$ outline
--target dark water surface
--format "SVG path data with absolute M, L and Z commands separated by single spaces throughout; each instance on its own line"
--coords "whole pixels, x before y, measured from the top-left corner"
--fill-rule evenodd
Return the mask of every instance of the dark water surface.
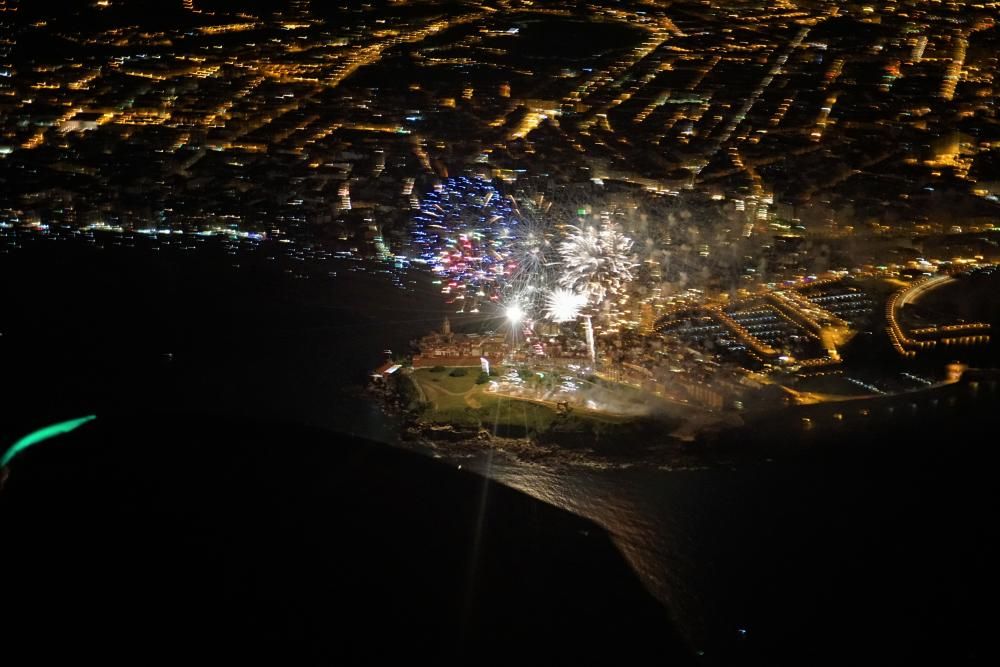
M 722 664 L 745 654 L 781 663 L 816 664 L 839 657 L 861 663 L 893 664 L 930 656 L 946 664 L 978 664 L 996 651 L 991 639 L 996 616 L 989 603 L 997 589 L 994 511 L 998 504 L 992 464 L 987 472 L 970 461 L 962 463 L 920 453 L 914 458 L 745 463 L 736 467 L 669 471 L 637 466 L 627 469 L 547 469 L 494 460 L 476 466 L 504 483 L 590 518 L 608 530 L 649 589 L 668 606 L 678 624 L 709 663 Z
M 437 448 L 427 451 L 447 463 L 470 468 L 605 526 L 647 587 L 663 604 L 707 664 L 813 664 L 844 661 L 854 664 L 909 664 L 921 657 L 943 664 L 995 664 L 997 529 L 996 455 L 991 451 L 995 422 L 948 424 L 914 433 L 901 430 L 898 442 L 866 442 L 862 431 L 843 452 L 676 469 L 640 465 L 608 467 L 525 464 L 502 456 Z M 353 262 L 315 262 L 274 255 L 267 247 L 182 251 L 175 248 L 80 248 L 69 242 L 37 241 L 0 255 L 0 355 L 6 388 L 0 427 L 4 443 L 49 421 L 91 413 L 192 411 L 315 426 L 395 443 L 398 424 L 357 391 L 386 346 L 402 351 L 408 341 L 438 326 L 444 313 L 436 290 L 420 276 L 394 278 Z

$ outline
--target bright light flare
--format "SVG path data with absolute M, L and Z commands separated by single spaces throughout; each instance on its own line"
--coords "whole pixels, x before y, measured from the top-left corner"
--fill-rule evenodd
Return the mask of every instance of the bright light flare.
M 524 319 L 525 312 L 519 305 L 515 304 L 507 307 L 505 311 L 506 318 L 513 324 L 518 324 Z
M 549 293 L 546 298 L 546 314 L 553 322 L 560 323 L 573 321 L 579 316 L 580 310 L 587 304 L 587 297 L 583 294 L 570 289 L 558 288 Z

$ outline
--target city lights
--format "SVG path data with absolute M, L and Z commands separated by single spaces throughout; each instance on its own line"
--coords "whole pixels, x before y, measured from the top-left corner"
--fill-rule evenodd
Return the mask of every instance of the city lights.
M 8 391 L 0 417 L 0 515 L 53 510 L 72 529 L 67 548 L 35 549 L 31 539 L 10 542 L 46 575 L 12 578 L 28 600 L 26 623 L 56 637 L 34 611 L 57 608 L 42 588 L 86 587 L 63 620 L 71 624 L 109 578 L 77 576 L 99 560 L 129 579 L 124 615 L 145 599 L 172 619 L 192 616 L 163 607 L 162 585 L 189 582 L 196 593 L 173 596 L 181 607 L 231 585 L 242 608 L 230 617 L 203 603 L 195 639 L 220 638 L 219 652 L 181 646 L 182 655 L 228 655 L 242 643 L 261 657 L 300 648 L 319 664 L 357 655 L 371 663 L 396 645 L 409 662 L 636 662 L 643 634 L 658 662 L 728 664 L 909 663 L 922 652 L 956 664 L 996 652 L 992 628 L 967 605 L 993 573 L 952 576 L 956 566 L 991 570 L 975 527 L 989 529 L 994 507 L 964 518 L 991 497 L 991 429 L 1000 401 L 1000 0 L 793 1 L 313 0 L 0 0 L 0 357 Z M 126 558 L 87 555 L 115 535 L 174 561 L 209 559 L 192 578 Z M 225 509 L 168 521 L 195 539 L 144 540 L 190 491 L 201 488 Z M 98 501 L 100 512 L 16 500 L 45 477 L 42 491 Z M 157 430 L 199 454 L 175 466 L 140 436 Z M 512 543 L 534 558 L 550 536 L 555 559 L 538 568 L 490 553 Z M 139 612 L 107 644 L 170 628 Z M 371 618 L 404 625 L 365 643 L 348 631 Z M 47 538 L 59 536 L 59 520 L 3 522 Z M 543 597 L 561 583 L 572 590 L 556 600 L 589 616 L 580 625 Z M 271 515 L 300 499 L 311 513 L 285 526 Z M 508 505 L 529 526 L 527 542 L 496 517 Z M 166 490 L 152 512 L 132 503 L 135 490 Z M 103 442 L 77 447 L 106 432 L 129 448 L 121 458 Z M 458 475 L 472 502 L 440 485 L 436 476 Z M 105 514 L 125 519 L 121 531 L 89 530 Z M 424 517 L 455 511 L 453 521 L 399 519 L 410 505 Z M 266 546 L 284 559 L 242 568 Z M 369 603 L 341 614 L 340 590 Z M 301 485 L 311 480 L 338 497 L 329 503 Z M 605 582 L 595 570 L 619 560 L 624 569 Z M 450 527 L 458 536 L 436 546 L 424 538 Z M 339 484 L 373 467 L 375 483 Z M 529 647 L 550 639 L 561 661 Z M 413 595 L 385 577 L 417 578 Z M 871 652 L 851 644 L 855 634 L 882 645 Z M 390 510 L 387 520 L 366 520 L 365 507 Z M 99 481 L 105 472 L 128 487 L 123 494 Z M 379 547 L 375 558 L 350 555 L 357 545 Z M 201 545 L 221 535 L 235 554 Z M 551 505 L 536 510 L 508 485 Z M 357 578 L 368 563 L 376 572 L 373 586 Z M 160 472 L 178 484 L 140 483 Z M 259 444 L 270 466 L 248 458 Z M 132 653 L 171 647 L 170 637 Z M 873 544 L 907 537 L 878 554 Z M 940 544 L 922 548 L 937 524 Z M 293 571 L 316 562 L 318 577 Z M 282 599 L 283 587 L 309 600 Z

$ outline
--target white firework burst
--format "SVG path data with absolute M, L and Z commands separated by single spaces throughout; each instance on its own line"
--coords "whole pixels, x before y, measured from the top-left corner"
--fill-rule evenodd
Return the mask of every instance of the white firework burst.
M 581 310 L 587 303 L 587 295 L 566 288 L 556 288 L 546 295 L 545 313 L 548 318 L 557 323 L 569 322 L 575 320 L 579 315 Z
M 586 294 L 594 304 L 604 303 L 608 293 L 617 294 L 622 290 L 623 285 L 633 279 L 631 271 L 633 264 L 630 253 L 633 242 L 613 225 L 605 224 L 598 229 L 588 227 L 584 229 L 570 226 L 570 235 L 558 246 L 562 261 L 562 271 L 558 283 L 564 287 Z
M 518 219 L 517 224 L 512 227 L 511 259 L 515 266 L 511 276 L 511 282 L 522 288 L 530 285 L 540 289 L 548 283 L 554 266 L 559 262 L 553 242 L 553 231 L 545 216 L 544 212 L 527 203 L 523 206 L 515 209 Z

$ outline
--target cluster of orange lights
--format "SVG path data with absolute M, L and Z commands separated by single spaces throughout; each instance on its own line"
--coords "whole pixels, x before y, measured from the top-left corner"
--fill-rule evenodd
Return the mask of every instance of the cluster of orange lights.
M 897 313 L 907 295 L 915 290 L 926 289 L 926 285 L 932 278 L 927 277 L 894 293 L 886 303 L 886 318 L 888 325 L 886 329 L 891 343 L 896 351 L 905 358 L 915 357 L 918 351 L 934 349 L 938 344 L 945 346 L 962 346 L 988 344 L 991 336 L 981 333 L 959 336 L 941 336 L 941 334 L 952 334 L 962 332 L 972 332 L 989 331 L 991 327 L 988 323 L 975 322 L 917 328 L 912 330 L 907 334 L 900 323 Z M 911 336 L 931 337 L 940 336 L 937 338 L 915 338 Z

